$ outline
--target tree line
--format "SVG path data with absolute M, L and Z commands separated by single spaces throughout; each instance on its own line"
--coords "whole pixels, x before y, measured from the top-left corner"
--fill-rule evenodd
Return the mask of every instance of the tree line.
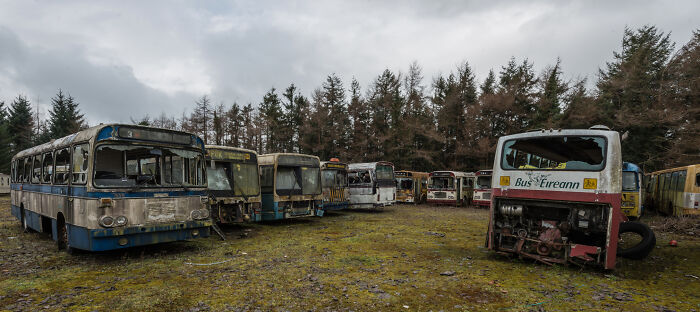
M 641 165 L 646 172 L 700 161 L 698 83 L 700 76 L 700 30 L 694 32 L 691 40 L 677 50 L 668 35 L 651 25 L 635 29 L 625 29 L 621 51 L 613 51 L 613 58 L 600 69 L 593 88 L 589 89 L 586 79 L 565 79 L 560 59 L 536 74 L 531 61 L 513 57 L 497 71 L 491 70 L 483 81 L 478 81 L 470 64 L 464 61 L 449 73 L 436 76 L 427 83 L 419 65 L 413 62 L 405 73 L 385 69 L 363 90 L 354 77 L 347 85 L 337 74 L 330 74 L 309 96 L 305 95 L 293 83 L 283 89 L 270 88 L 257 104 L 215 104 L 207 94 L 197 99 L 190 113 L 175 116 L 143 117 L 132 122 L 141 124 L 196 133 L 209 144 L 236 146 L 255 150 L 260 153 L 277 152 L 294 152 L 317 155 L 322 159 L 337 157 L 346 162 L 386 160 L 393 162 L 397 168 L 427 171 L 445 169 L 471 171 L 492 167 L 497 139 L 503 135 L 543 128 L 586 128 L 600 123 L 628 135 L 623 144 L 623 159 Z M 0 105 L 0 144 L 11 153 L 36 144 L 71 133 L 86 126 L 84 119 L 72 97 L 66 96 L 60 91 L 52 100 L 52 109 L 48 120 L 42 123 L 32 117 L 31 107 L 25 97 L 18 96 L 7 110 Z

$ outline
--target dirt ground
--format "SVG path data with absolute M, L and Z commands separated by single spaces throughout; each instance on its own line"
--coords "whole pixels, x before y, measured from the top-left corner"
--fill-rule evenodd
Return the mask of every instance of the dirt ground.
M 19 222 L 10 215 L 9 198 L 0 198 L 0 309 L 25 311 L 54 310 L 98 311 L 118 310 L 247 311 L 494 311 L 700 311 L 700 238 L 694 233 L 656 231 L 658 246 L 646 260 L 638 261 L 620 259 L 616 270 L 608 271 L 561 266 L 549 266 L 497 256 L 483 249 L 488 213 L 483 209 L 399 205 L 375 212 L 357 211 L 330 212 L 325 217 L 270 223 L 223 227 L 227 240 L 222 242 L 218 237 L 111 252 L 70 255 L 57 251 L 54 242 L 45 234 L 20 232 Z M 649 220 L 652 225 L 666 223 L 661 218 Z M 678 240 L 678 248 L 667 245 L 670 239 Z

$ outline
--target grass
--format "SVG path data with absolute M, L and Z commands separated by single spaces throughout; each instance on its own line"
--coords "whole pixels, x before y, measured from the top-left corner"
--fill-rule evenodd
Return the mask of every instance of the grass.
M 603 310 L 627 311 L 700 310 L 700 237 L 670 232 L 657 232 L 658 246 L 647 259 L 641 261 L 619 260 L 615 271 L 544 265 L 494 255 L 483 248 L 487 219 L 486 210 L 460 208 L 419 206 L 395 206 L 380 212 L 350 211 L 330 213 L 322 218 L 302 219 L 273 223 L 224 226 L 227 241 L 220 241 L 217 237 L 103 253 L 81 253 L 72 256 L 57 251 L 52 240 L 44 234 L 20 232 L 18 221 L 11 217 L 8 198 L 0 199 L 0 309 L 15 310 L 62 309 L 80 311 L 124 310 L 247 311 L 347 310 L 414 311 L 525 311 L 543 308 L 548 311 Z M 678 247 L 667 246 L 670 239 L 678 239 Z M 446 271 L 454 271 L 452 276 L 440 275 Z

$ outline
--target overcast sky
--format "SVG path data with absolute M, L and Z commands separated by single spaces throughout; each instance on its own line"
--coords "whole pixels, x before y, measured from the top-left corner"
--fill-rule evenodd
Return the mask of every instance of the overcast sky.
M 198 97 L 207 94 L 217 103 L 259 103 L 264 93 L 273 86 L 282 90 L 293 82 L 308 96 L 331 73 L 339 74 L 347 87 L 354 76 L 364 88 L 385 68 L 405 72 L 412 61 L 422 66 L 426 87 L 437 74 L 451 72 L 460 62 L 469 61 L 480 82 L 492 67 L 497 72 L 513 55 L 520 61 L 526 57 L 534 63 L 537 73 L 560 57 L 567 78 L 585 77 L 595 82 L 597 72 L 620 46 L 624 27 L 636 28 L 650 23 L 669 33 L 678 48 L 689 40 L 694 29 L 700 28 L 700 1 L 386 1 L 219 1 L 0 1 L 0 101 L 11 102 L 19 93 L 40 104 L 44 116 L 51 98 L 61 88 L 76 98 L 91 124 L 102 122 L 125 122 L 145 115 L 156 116 L 162 113 L 178 116 L 190 108 Z

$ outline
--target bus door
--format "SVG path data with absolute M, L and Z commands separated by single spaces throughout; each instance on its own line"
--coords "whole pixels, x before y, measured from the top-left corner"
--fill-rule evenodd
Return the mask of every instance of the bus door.
M 461 202 L 462 196 L 462 191 L 461 187 L 463 178 L 457 178 L 455 179 L 456 181 L 455 190 L 456 190 L 455 194 L 456 198 L 455 199 L 457 204 L 460 205 L 463 203 Z

